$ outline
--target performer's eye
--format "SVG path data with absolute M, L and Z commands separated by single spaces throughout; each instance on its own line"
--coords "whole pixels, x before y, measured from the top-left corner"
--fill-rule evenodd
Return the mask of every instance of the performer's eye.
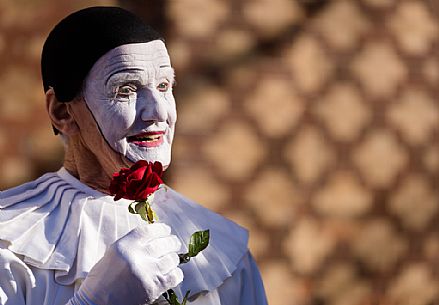
M 116 95 L 116 97 L 126 98 L 137 91 L 137 87 L 135 85 L 131 84 L 127 84 L 117 88 Z
M 168 91 L 168 90 L 170 86 L 169 82 L 168 81 L 164 81 L 160 83 L 157 87 L 157 88 L 160 92 L 164 92 Z
M 128 95 L 134 92 L 136 92 L 137 88 L 136 86 L 129 84 L 130 85 L 126 85 L 120 86 L 118 90 L 117 91 L 118 94 L 123 95 Z

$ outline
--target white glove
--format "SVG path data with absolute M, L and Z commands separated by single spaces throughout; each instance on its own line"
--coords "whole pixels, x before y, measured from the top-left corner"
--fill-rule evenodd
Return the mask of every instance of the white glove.
M 181 248 L 181 243 L 175 235 L 170 235 L 171 231 L 170 227 L 162 223 L 156 223 L 143 225 L 131 231 L 108 248 L 103 257 L 91 270 L 74 296 L 67 304 L 80 305 L 102 305 L 106 304 L 117 305 L 136 305 L 149 303 L 157 299 L 162 293 L 178 285 L 183 279 L 183 272 L 178 268 L 179 260 L 177 252 Z

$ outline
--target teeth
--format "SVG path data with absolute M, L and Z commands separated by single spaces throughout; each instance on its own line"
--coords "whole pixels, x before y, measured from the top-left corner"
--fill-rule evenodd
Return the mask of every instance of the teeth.
M 150 135 L 152 136 L 136 137 L 136 140 L 141 141 L 154 141 L 160 139 L 160 135 Z

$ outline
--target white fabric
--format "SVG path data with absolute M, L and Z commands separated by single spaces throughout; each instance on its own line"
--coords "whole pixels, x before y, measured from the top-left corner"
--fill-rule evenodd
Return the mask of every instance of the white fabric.
M 139 216 L 128 213 L 127 208 L 130 201 L 124 200 L 114 202 L 111 196 L 107 196 L 84 185 L 69 174 L 64 168 L 56 173 L 49 173 L 34 181 L 0 193 L 0 238 L 3 242 L 3 246 L 0 250 L 0 296 L 1 304 L 21 305 L 26 304 L 66 304 L 90 270 L 103 255 L 108 246 L 134 228 L 143 223 Z M 162 222 L 168 224 L 183 244 L 181 252 L 185 252 L 186 245 L 191 234 L 198 230 L 211 229 L 211 241 L 208 248 L 187 264 L 180 266 L 184 273 L 184 282 L 175 289 L 180 298 L 187 290 L 191 290 L 192 300 L 191 304 L 266 304 L 264 293 L 258 271 L 247 249 L 247 232 L 236 224 L 192 202 L 169 188 L 163 188 L 155 194 L 153 207 Z M 257 299 L 253 302 L 243 302 L 244 300 Z

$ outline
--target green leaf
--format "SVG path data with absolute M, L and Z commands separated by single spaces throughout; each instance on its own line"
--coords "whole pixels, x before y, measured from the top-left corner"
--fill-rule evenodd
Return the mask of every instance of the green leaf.
M 143 220 L 148 221 L 146 213 L 146 206 L 145 202 L 137 202 L 136 206 L 135 204 L 135 209 L 136 213 L 140 215 Z
M 140 209 L 144 208 L 144 207 L 146 203 L 147 202 L 141 201 L 143 202 L 136 202 L 138 201 L 134 202 L 135 204 L 134 209 L 137 214 L 139 214 Z
M 191 257 L 195 257 L 196 255 L 207 247 L 209 243 L 209 239 L 210 233 L 209 235 L 209 230 L 205 230 L 203 231 L 198 231 L 192 234 L 189 244 L 189 249 L 188 256 Z
M 171 290 L 173 289 L 169 290 L 169 292 L 171 304 L 180 305 L 178 300 L 177 296 L 173 290 Z
M 136 210 L 139 215 L 140 215 L 143 220 L 148 221 L 146 207 L 144 204 L 139 204 L 137 205 L 136 206 Z
M 146 215 L 148 219 L 149 224 L 154 222 L 154 216 L 155 212 L 152 209 L 149 203 L 147 201 L 146 203 Z
M 188 290 L 185 295 L 181 304 L 182 305 L 186 305 L 190 292 L 190 290 Z
M 152 223 L 154 222 L 154 213 L 151 208 L 148 202 L 147 201 L 143 201 L 141 202 L 136 202 L 136 204 L 134 208 L 135 214 L 139 214 L 143 220 L 144 220 L 151 224 Z

